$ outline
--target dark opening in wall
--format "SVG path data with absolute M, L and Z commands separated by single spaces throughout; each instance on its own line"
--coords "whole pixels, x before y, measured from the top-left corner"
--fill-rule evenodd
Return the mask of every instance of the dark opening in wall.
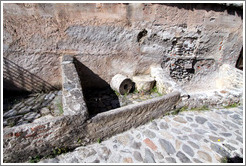
M 140 31 L 137 37 L 137 42 L 140 42 L 142 38 L 146 36 L 147 34 L 147 30 L 143 29 L 144 30 Z
M 243 70 L 243 48 L 242 48 L 238 59 L 236 63 L 236 68 L 241 69 L 239 70 Z

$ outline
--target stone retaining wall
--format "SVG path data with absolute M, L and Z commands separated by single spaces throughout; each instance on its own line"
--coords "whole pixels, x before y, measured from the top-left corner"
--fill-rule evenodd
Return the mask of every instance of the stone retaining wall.
M 40 118 L 29 124 L 12 127 L 7 127 L 3 129 L 3 146 L 4 162 L 22 162 L 27 161 L 30 157 L 34 157 L 38 155 L 45 156 L 51 154 L 53 149 L 64 147 L 70 149 L 96 141 L 98 139 L 104 139 L 113 135 L 134 127 L 136 127 L 162 115 L 173 109 L 175 104 L 180 100 L 180 92 L 175 92 L 139 103 L 123 107 L 98 114 L 90 119 L 86 116 L 88 115 L 87 109 L 84 103 L 82 90 L 75 67 L 73 63 L 73 57 L 64 56 L 62 65 L 63 75 L 63 95 L 64 115 L 58 117 L 50 118 L 45 116 Z M 81 106 L 80 109 L 74 110 L 74 104 L 68 103 L 71 99 Z

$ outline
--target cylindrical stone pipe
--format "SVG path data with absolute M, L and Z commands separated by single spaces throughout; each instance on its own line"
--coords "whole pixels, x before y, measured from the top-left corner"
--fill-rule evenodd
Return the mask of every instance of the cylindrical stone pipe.
M 123 95 L 129 93 L 132 88 L 133 84 L 133 82 L 131 81 L 132 80 L 123 75 L 119 74 L 118 74 L 114 76 L 111 81 L 110 85 L 112 89 L 116 91 L 120 94 Z

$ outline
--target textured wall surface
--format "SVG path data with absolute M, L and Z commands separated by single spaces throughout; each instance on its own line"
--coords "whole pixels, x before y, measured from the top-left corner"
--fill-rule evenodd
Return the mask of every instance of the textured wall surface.
M 60 59 L 63 54 L 73 54 L 90 71 L 108 83 L 115 74 L 120 73 L 130 77 L 139 74 L 145 74 L 149 73 L 150 65 L 161 63 L 165 55 L 170 55 L 172 52 L 178 39 L 184 40 L 187 44 L 189 49 L 187 53 L 193 54 L 198 58 L 210 58 L 214 59 L 217 66 L 226 63 L 234 66 L 242 48 L 243 39 L 242 36 L 243 32 L 242 9 L 229 7 L 225 5 L 211 4 L 131 4 L 105 4 L 101 3 L 87 4 L 3 4 L 3 51 L 4 57 L 36 76 L 53 85 L 61 87 L 61 63 Z M 99 86 L 94 80 L 87 79 L 91 86 Z
M 95 142 L 98 138 L 103 139 L 124 131 L 132 127 L 136 127 L 140 125 L 149 122 L 152 118 L 157 118 L 174 108 L 172 107 L 180 100 L 180 93 L 174 91 L 173 93 L 146 101 L 98 114 L 92 118 L 85 121 L 85 117 L 83 113 L 78 113 L 74 115 L 69 115 L 52 118 L 43 117 L 32 123 L 4 129 L 3 132 L 3 146 L 4 162 L 20 162 L 27 161 L 30 156 L 42 155 L 43 156 L 51 154 L 53 149 L 58 148 L 65 148 L 72 149 L 79 146 L 87 144 L 91 142 Z

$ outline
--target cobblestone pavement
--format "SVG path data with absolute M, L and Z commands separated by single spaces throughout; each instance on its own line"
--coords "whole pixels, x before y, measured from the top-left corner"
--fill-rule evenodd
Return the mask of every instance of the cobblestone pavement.
M 202 163 L 210 162 L 215 163 L 220 162 L 222 157 L 234 157 L 236 156 L 243 157 L 243 110 L 242 105 L 236 108 L 224 109 L 214 109 L 207 111 L 188 111 L 182 112 L 177 115 L 169 115 L 152 121 L 142 126 L 137 127 L 112 137 L 99 143 L 95 143 L 87 146 L 77 148 L 72 152 L 66 153 L 51 159 L 44 159 L 39 162 L 44 163 L 114 163 L 136 163 L 140 162 L 149 163 Z
M 62 92 L 60 91 L 52 91 L 48 93 L 37 93 L 28 95 L 26 98 L 22 98 L 14 104 L 5 103 L 7 108 L 4 109 L 3 120 L 4 118 L 3 123 L 4 127 L 11 127 L 20 125 L 33 122 L 35 120 L 43 116 L 50 116 L 50 118 L 54 117 L 55 116 L 59 116 L 63 114 L 62 105 Z

